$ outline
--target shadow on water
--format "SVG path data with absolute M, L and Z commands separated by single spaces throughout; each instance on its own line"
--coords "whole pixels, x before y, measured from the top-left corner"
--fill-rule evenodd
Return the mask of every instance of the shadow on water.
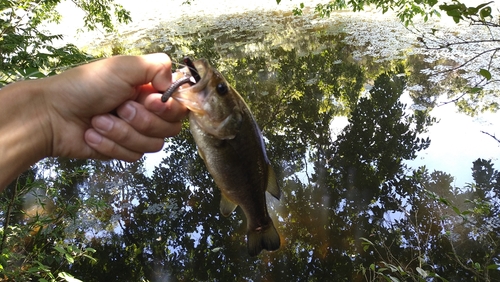
M 494 197 L 498 194 L 500 176 L 489 161 L 479 159 L 474 164 L 474 187 L 453 187 L 453 177 L 443 172 L 430 172 L 425 167 L 413 169 L 404 164 L 429 146 L 430 140 L 421 136 L 434 121 L 427 110 L 413 110 L 401 102 L 409 81 L 423 78 L 410 76 L 416 68 L 423 68 L 418 56 L 392 61 L 374 62 L 372 57 L 357 61 L 350 57 L 354 48 L 343 41 L 345 34 L 317 28 L 292 36 L 292 40 L 270 46 L 257 46 L 261 51 L 247 53 L 248 46 L 231 39 L 259 36 L 249 30 L 234 31 L 216 39 L 198 34 L 186 35 L 181 43 L 150 44 L 144 52 L 168 49 L 173 53 L 187 49 L 193 58 L 206 58 L 218 68 L 247 101 L 264 133 L 268 154 L 279 178 L 283 194 L 280 202 L 269 200 L 271 214 L 281 236 L 282 246 L 277 252 L 265 252 L 254 258 L 248 256 L 245 243 L 246 220 L 240 208 L 227 219 L 219 214 L 220 193 L 199 156 L 186 124 L 181 134 L 166 141 L 166 156 L 149 178 L 139 163 L 132 164 L 91 162 L 76 164 L 88 173 L 85 179 L 75 179 L 77 192 L 69 198 L 80 198 L 82 206 L 76 223 L 67 223 L 69 241 L 96 249 L 97 262 L 77 261 L 67 270 L 84 281 L 227 281 L 368 281 L 391 277 L 411 280 L 425 273 L 451 280 L 472 280 L 475 276 L 488 274 L 489 279 L 500 278 L 498 273 L 485 267 L 498 262 L 499 227 L 498 222 L 499 206 Z M 462 211 L 476 208 L 484 201 L 489 201 L 488 212 L 475 214 L 466 222 Z M 334 131 L 333 125 L 336 119 L 348 119 L 344 127 Z M 420 99 L 430 106 L 434 92 Z M 231 52 L 221 51 L 221 46 L 229 42 L 232 46 Z M 151 35 L 148 40 L 153 43 L 163 41 Z M 470 265 L 468 261 L 477 262 L 482 271 Z M 489 227 L 478 230 L 478 225 L 486 222 Z M 62 162 L 58 165 L 66 170 L 69 162 Z M 271 42 L 270 36 L 255 42 Z M 161 30 L 150 34 L 162 34 Z

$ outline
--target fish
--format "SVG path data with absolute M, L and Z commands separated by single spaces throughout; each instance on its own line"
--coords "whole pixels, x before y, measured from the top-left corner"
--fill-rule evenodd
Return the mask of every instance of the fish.
M 194 72 L 186 67 L 173 73 L 174 81 L 187 81 L 182 85 L 174 85 L 180 89 L 174 91 L 170 88 L 166 93 L 184 105 L 190 110 L 189 117 L 190 130 L 197 146 L 198 151 L 215 183 L 221 192 L 220 211 L 223 216 L 228 217 L 239 205 L 247 218 L 247 249 L 250 256 L 257 256 L 262 250 L 273 251 L 280 249 L 280 237 L 269 215 L 266 200 L 266 191 L 279 200 L 281 193 L 275 173 L 267 156 L 262 134 L 250 109 L 242 97 L 226 80 L 221 73 L 211 66 L 206 59 L 200 59 L 193 62 L 195 73 L 199 75 L 196 83 L 187 79 Z

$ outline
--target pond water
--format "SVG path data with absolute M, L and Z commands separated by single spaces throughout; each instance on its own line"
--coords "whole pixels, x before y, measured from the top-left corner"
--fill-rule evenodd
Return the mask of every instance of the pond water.
M 64 192 L 84 202 L 75 222 L 67 225 L 68 239 L 96 249 L 97 265 L 82 263 L 72 266 L 71 273 L 85 281 L 138 281 L 143 278 L 152 281 L 370 281 L 391 277 L 406 280 L 442 276 L 450 281 L 471 280 L 475 277 L 498 279 L 500 225 L 498 157 L 500 143 L 489 135 L 498 134 L 500 116 L 496 113 L 469 115 L 459 112 L 456 103 L 448 103 L 463 93 L 467 83 L 475 84 L 478 65 L 467 66 L 462 72 L 428 74 L 442 66 L 456 66 L 469 57 L 465 50 L 429 51 L 420 44 L 413 29 L 407 29 L 391 15 L 381 15 L 376 11 L 361 13 L 339 12 L 324 20 L 308 12 L 302 17 L 294 17 L 289 10 L 246 10 L 199 16 L 195 7 L 181 18 L 159 21 L 155 25 L 132 28 L 119 39 L 107 36 L 98 46 L 145 53 L 166 52 L 177 62 L 184 56 L 208 59 L 246 100 L 263 132 L 269 157 L 278 177 L 282 192 L 281 201 L 268 197 L 269 210 L 281 237 L 281 248 L 274 252 L 264 252 L 256 257 L 248 256 L 246 248 L 246 220 L 240 208 L 226 219 L 219 212 L 220 193 L 199 157 L 187 124 L 179 136 L 167 140 L 164 152 L 148 155 L 145 161 L 132 164 L 58 160 L 68 175 L 82 167 L 91 172 L 75 180 Z M 497 85 L 490 84 L 484 100 L 474 101 L 467 95 L 463 97 L 473 107 L 495 97 Z M 472 32 L 440 22 L 435 25 L 457 36 Z M 487 212 L 477 211 L 487 203 Z

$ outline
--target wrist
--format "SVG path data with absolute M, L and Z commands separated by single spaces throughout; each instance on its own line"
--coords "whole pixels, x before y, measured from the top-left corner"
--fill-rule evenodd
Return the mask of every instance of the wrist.
M 50 117 L 47 111 L 43 93 L 43 84 L 39 81 L 23 81 L 15 83 L 0 89 L 0 100 L 3 106 L 0 112 L 0 168 L 2 168 L 2 172 L 0 176 L 0 190 L 4 188 L 13 179 L 32 165 L 43 158 L 51 155 L 52 147 L 52 131 L 50 121 Z

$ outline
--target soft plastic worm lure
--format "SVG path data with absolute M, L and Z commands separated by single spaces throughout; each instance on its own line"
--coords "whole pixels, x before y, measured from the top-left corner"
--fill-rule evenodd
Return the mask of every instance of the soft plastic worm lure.
M 185 57 L 184 62 L 187 66 L 190 72 L 191 76 L 184 77 L 176 81 L 170 86 L 168 90 L 164 92 L 161 98 L 161 102 L 166 102 L 178 88 L 182 85 L 186 83 L 193 85 L 198 82 L 201 78 L 192 61 L 189 57 Z M 194 78 L 194 83 L 193 81 Z
M 177 89 L 182 85 L 186 83 L 193 85 L 192 77 L 184 77 L 176 81 L 170 86 L 168 90 L 164 92 L 161 98 L 162 103 L 163 102 L 166 102 Z

